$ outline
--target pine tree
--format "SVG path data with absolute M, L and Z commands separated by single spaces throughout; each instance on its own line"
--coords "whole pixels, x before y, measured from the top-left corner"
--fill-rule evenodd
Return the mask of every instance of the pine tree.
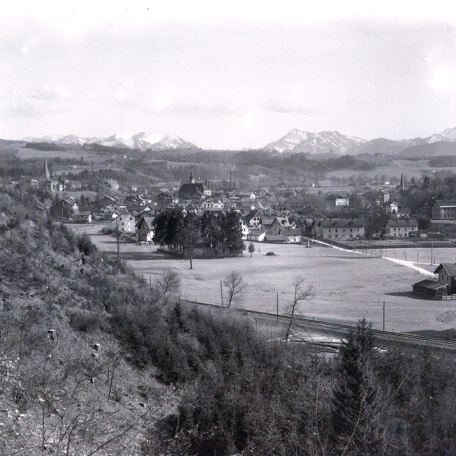
M 355 329 L 350 330 L 346 339 L 342 344 L 339 352 L 340 358 L 338 382 L 334 390 L 333 401 L 333 419 L 334 447 L 343 454 L 372 456 L 376 454 L 379 446 L 380 418 L 377 390 L 372 379 L 372 373 L 369 365 L 374 344 L 372 328 L 362 319 Z

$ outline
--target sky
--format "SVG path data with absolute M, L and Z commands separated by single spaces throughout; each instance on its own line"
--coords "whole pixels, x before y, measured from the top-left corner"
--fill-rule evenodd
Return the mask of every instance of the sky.
M 57 134 L 104 137 L 114 134 L 131 135 L 142 131 L 175 134 L 203 148 L 228 149 L 258 148 L 278 139 L 294 128 L 314 132 L 331 130 L 368 139 L 383 137 L 394 139 L 424 137 L 456 125 L 456 7 L 449 1 L 420 2 L 323 0 L 317 2 L 291 0 L 271 1 L 248 0 L 126 1 L 16 1 L 0 7 L 0 138 L 10 139 Z

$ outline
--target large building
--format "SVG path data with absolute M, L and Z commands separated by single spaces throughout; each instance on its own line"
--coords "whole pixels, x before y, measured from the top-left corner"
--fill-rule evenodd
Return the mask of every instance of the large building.
M 432 219 L 438 220 L 455 219 L 456 217 L 456 200 L 436 200 L 432 208 Z
M 387 223 L 386 227 L 385 236 L 392 238 L 405 238 L 410 237 L 410 233 L 418 233 L 418 222 L 414 219 L 400 219 L 394 220 L 390 219 Z
M 189 179 L 188 183 L 183 183 L 179 189 L 178 194 L 178 198 L 181 200 L 197 200 L 201 199 L 205 197 L 211 196 L 211 190 L 207 186 L 200 182 L 196 182 L 194 178 L 192 172 Z
M 325 219 L 316 221 L 312 229 L 312 234 L 317 238 L 340 240 L 361 239 L 365 238 L 365 227 L 362 221 L 354 219 L 346 219 L 336 218 L 334 219 Z

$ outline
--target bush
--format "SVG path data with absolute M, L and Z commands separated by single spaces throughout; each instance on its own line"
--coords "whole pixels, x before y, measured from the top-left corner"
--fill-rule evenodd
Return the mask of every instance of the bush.
M 86 333 L 90 333 L 95 331 L 99 326 L 99 315 L 93 312 L 89 311 L 81 312 L 83 311 L 77 311 L 70 314 L 70 324 L 73 329 Z
M 78 236 L 77 241 L 77 247 L 79 251 L 85 255 L 89 255 L 97 251 L 96 247 L 92 242 L 90 238 L 85 232 L 82 236 Z

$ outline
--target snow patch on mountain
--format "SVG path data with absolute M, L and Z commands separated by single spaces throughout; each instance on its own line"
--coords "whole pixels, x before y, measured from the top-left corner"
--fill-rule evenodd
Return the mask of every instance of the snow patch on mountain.
M 108 147 L 119 147 L 133 149 L 138 149 L 142 151 L 150 150 L 185 149 L 196 149 L 197 147 L 192 143 L 180 137 L 171 135 L 152 132 L 142 132 L 134 135 L 116 134 L 106 138 L 88 137 L 81 137 L 74 135 L 49 135 L 40 138 L 36 137 L 26 137 L 22 141 L 31 142 L 46 142 L 69 145 L 97 144 Z
M 326 131 L 315 133 L 294 129 L 286 135 L 275 142 L 269 144 L 263 149 L 280 153 L 287 152 L 296 152 L 313 154 L 330 153 L 346 153 L 352 149 L 365 143 L 366 140 L 356 137 L 347 136 L 335 131 Z

